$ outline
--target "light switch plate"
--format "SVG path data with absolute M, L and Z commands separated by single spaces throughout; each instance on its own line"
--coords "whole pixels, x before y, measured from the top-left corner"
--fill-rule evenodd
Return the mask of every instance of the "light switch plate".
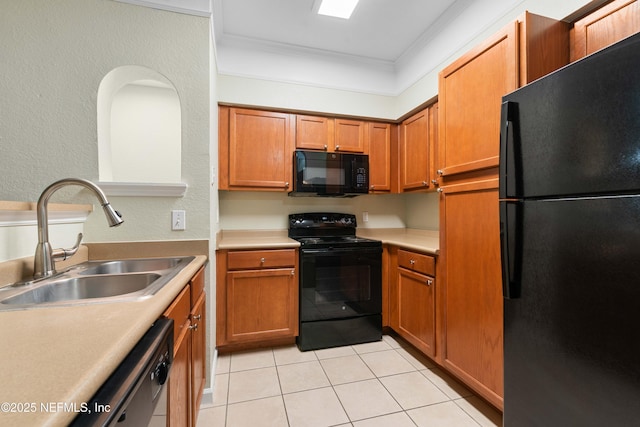
M 175 231 L 179 231 L 186 230 L 186 210 L 171 210 L 171 229 Z

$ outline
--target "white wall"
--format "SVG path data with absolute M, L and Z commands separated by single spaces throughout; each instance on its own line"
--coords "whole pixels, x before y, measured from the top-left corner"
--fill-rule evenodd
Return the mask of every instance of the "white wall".
M 100 210 L 90 215 L 85 227 L 85 241 L 117 241 L 210 238 L 210 107 L 209 18 L 181 14 L 106 0 L 61 0 L 57 1 L 21 0 L 0 2 L 0 54 L 2 71 L 0 81 L 0 109 L 2 125 L 0 129 L 0 200 L 34 201 L 48 184 L 65 177 L 77 177 L 98 181 L 97 110 L 97 91 L 102 78 L 114 68 L 126 65 L 138 65 L 150 68 L 167 77 L 176 88 L 182 107 L 182 181 L 189 185 L 184 198 L 111 197 L 110 201 L 123 215 L 125 222 L 121 227 L 108 228 Z M 96 203 L 87 191 L 74 188 L 54 195 L 53 202 L 80 203 Z M 170 213 L 171 209 L 186 209 L 188 229 L 175 233 L 170 230 Z

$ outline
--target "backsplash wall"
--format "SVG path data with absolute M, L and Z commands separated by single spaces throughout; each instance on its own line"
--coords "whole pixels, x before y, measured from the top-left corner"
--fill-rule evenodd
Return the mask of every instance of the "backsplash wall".
M 351 198 L 295 197 L 290 197 L 283 193 L 259 192 L 220 191 L 220 229 L 225 230 L 252 229 L 259 230 L 279 230 L 288 228 L 287 220 L 288 214 L 303 212 L 335 212 L 355 214 L 359 228 L 412 228 L 438 230 L 438 194 L 413 194 L 367 195 Z M 363 212 L 368 212 L 369 222 L 363 222 Z

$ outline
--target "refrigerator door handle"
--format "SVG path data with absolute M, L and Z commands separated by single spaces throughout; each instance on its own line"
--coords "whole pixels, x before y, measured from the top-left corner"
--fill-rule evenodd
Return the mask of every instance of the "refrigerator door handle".
M 520 273 L 522 253 L 521 247 L 522 226 L 522 205 L 520 201 L 500 201 L 500 228 L 502 272 L 503 298 L 508 299 L 513 299 L 520 298 L 521 294 L 521 288 Z
M 517 157 L 518 117 L 518 103 L 511 101 L 506 101 L 502 103 L 501 110 L 500 147 L 499 174 L 500 174 L 499 191 L 499 195 L 500 199 L 518 197 L 520 193 L 518 186 L 517 172 L 518 170 L 516 165 Z

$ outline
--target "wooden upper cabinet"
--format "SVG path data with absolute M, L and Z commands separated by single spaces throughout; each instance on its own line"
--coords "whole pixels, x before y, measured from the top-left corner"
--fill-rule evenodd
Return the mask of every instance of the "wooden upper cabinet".
M 334 120 L 330 118 L 316 116 L 296 115 L 296 148 L 310 150 L 329 150 L 334 144 Z
M 296 149 L 315 150 L 334 152 L 342 152 L 367 153 L 367 147 L 365 135 L 366 127 L 366 122 L 355 120 L 342 119 L 318 116 L 296 115 L 296 124 L 295 145 Z
M 366 123 L 362 121 L 342 119 L 335 119 L 335 140 L 334 151 L 341 152 L 366 153 L 365 134 Z
M 370 175 L 369 177 L 370 191 L 375 192 L 387 192 L 391 191 L 392 182 L 391 179 L 391 166 L 392 162 L 391 155 L 391 135 L 392 125 L 388 123 L 381 123 L 371 122 L 367 124 L 367 134 L 369 149 L 369 167 Z
M 443 177 L 491 168 L 498 166 L 501 98 L 519 87 L 567 64 L 569 59 L 568 46 L 569 40 L 567 24 L 526 12 L 520 20 L 513 22 L 442 70 L 439 76 L 439 151 L 438 166 Z
M 399 157 L 399 189 L 401 192 L 406 191 L 427 189 L 431 186 L 430 163 L 430 108 L 426 108 L 403 121 L 400 126 Z
M 220 107 L 219 151 L 220 189 L 285 191 L 289 191 L 292 177 L 292 158 L 295 124 L 292 115 L 285 113 L 235 108 Z M 224 128 L 228 122 L 228 129 Z
M 640 7 L 637 0 L 615 0 L 576 22 L 571 32 L 571 62 L 595 52 L 640 31 Z

